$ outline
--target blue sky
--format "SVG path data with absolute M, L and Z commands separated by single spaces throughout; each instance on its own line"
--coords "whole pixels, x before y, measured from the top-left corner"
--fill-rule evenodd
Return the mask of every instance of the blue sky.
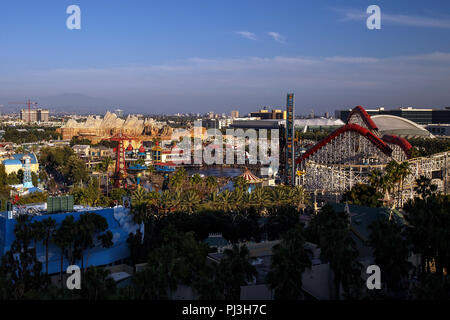
M 130 0 L 28 1 L 3 1 L 0 5 L 0 104 L 7 106 L 7 101 L 30 98 L 43 100 L 66 93 L 75 93 L 99 99 L 93 104 L 100 110 L 120 105 L 130 111 L 142 113 L 228 111 L 235 109 L 245 113 L 264 105 L 284 106 L 286 92 L 293 91 L 296 95 L 297 113 L 308 113 L 312 108 L 318 113 L 355 105 L 396 107 L 405 105 L 443 107 L 450 104 L 450 1 L 367 1 L 363 0 L 283 1 L 218 0 L 158 1 Z M 66 25 L 66 9 L 71 3 L 81 7 L 81 30 L 67 30 Z M 372 4 L 380 5 L 382 30 L 366 29 L 366 8 Z M 69 103 L 62 98 L 54 107 Z

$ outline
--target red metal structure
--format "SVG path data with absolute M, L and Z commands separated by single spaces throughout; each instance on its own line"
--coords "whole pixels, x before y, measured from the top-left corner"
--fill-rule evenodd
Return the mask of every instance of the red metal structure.
M 125 152 L 124 141 L 141 140 L 135 137 L 122 136 L 122 134 L 118 134 L 108 139 L 110 141 L 115 141 L 119 143 L 116 149 L 116 162 L 114 180 L 114 185 L 116 188 L 120 186 L 123 179 L 127 177 L 126 165 L 125 158 Z
M 358 117 L 354 117 L 355 115 L 359 115 L 359 119 L 361 119 L 366 125 L 369 130 L 373 131 L 377 131 L 379 129 L 378 128 L 371 118 L 370 116 L 364 108 L 360 106 L 357 106 L 351 111 L 349 115 L 346 123 L 354 123 L 359 124 Z
M 353 123 L 349 123 L 344 126 L 338 129 L 307 151 L 307 152 L 297 159 L 297 164 L 302 162 L 318 151 L 329 143 L 333 140 L 341 135 L 346 132 L 355 132 L 365 138 L 369 141 L 382 152 L 388 156 L 391 156 L 392 150 L 384 141 L 379 138 L 373 133 L 367 129 L 357 124 Z
M 409 160 L 410 157 L 411 159 L 411 149 L 412 147 L 410 143 L 405 139 L 401 137 L 399 137 L 395 135 L 384 135 L 382 138 L 382 140 L 388 143 L 398 145 L 403 151 L 407 156 Z
M 39 104 L 37 102 L 33 102 L 28 99 L 28 101 L 26 102 L 9 102 L 8 104 L 26 105 L 28 106 L 28 123 L 31 123 L 31 105 L 35 105 Z

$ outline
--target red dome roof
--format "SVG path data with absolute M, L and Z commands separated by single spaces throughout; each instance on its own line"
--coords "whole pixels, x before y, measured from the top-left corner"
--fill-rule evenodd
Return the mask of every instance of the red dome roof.
M 130 144 L 132 143 L 130 143 L 126 150 L 129 151 L 133 151 L 133 146 Z
M 145 153 L 146 151 L 143 145 L 141 145 L 141 147 L 139 149 L 139 153 Z

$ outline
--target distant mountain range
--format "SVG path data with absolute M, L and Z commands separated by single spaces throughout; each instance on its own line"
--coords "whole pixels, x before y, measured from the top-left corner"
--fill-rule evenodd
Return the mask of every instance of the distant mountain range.
M 89 113 L 99 112 L 101 113 L 109 109 L 113 108 L 112 102 L 106 100 L 93 97 L 76 93 L 66 93 L 58 95 L 43 97 L 38 98 L 37 101 L 41 107 L 45 107 L 51 109 L 56 112 L 66 112 Z
M 59 113 L 66 112 L 70 113 L 75 112 L 79 114 L 101 113 L 118 108 L 119 107 L 114 106 L 113 102 L 107 100 L 76 93 L 64 93 L 59 95 L 30 98 L 32 101 L 36 101 L 38 103 L 38 107 L 50 109 L 50 111 Z M 15 98 L 7 100 L 3 99 L 1 100 L 0 105 L 3 104 L 2 112 L 4 113 L 10 111 L 18 111 L 27 105 L 23 105 L 9 104 L 10 101 L 26 101 L 26 98 Z

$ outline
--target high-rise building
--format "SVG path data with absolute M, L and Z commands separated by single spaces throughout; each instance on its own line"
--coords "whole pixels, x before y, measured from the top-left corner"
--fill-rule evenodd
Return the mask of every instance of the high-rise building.
M 22 109 L 20 112 L 20 117 L 21 121 L 28 122 L 36 122 L 37 120 L 37 111 L 34 109 L 29 110 L 27 109 Z
M 283 111 L 279 109 L 274 109 L 270 111 L 265 108 L 263 109 L 262 109 L 257 112 L 252 112 L 248 115 L 251 117 L 256 117 L 262 119 L 271 119 L 275 120 L 276 119 L 285 120 L 287 115 L 286 111 Z
M 295 133 L 295 129 L 294 124 L 295 116 L 294 93 L 288 93 L 287 96 L 286 119 L 286 156 L 285 171 L 286 185 L 295 185 L 295 148 L 294 143 Z
M 395 109 L 386 110 L 385 108 L 381 107 L 376 109 L 366 109 L 366 111 L 370 116 L 381 115 L 391 115 L 401 117 L 407 119 L 416 123 L 420 125 L 437 124 L 446 124 L 450 123 L 450 109 L 438 109 L 414 108 L 410 107 Z M 346 121 L 351 111 L 352 110 L 335 110 L 335 116 L 343 121 Z
M 29 109 L 31 110 L 26 109 L 22 109 L 20 112 L 20 117 L 21 121 L 29 122 L 48 122 L 49 120 L 49 110 L 47 109 Z
M 231 111 L 231 117 L 234 118 L 238 118 L 239 116 L 239 111 L 235 110 Z
M 37 112 L 37 121 L 42 122 L 48 122 L 49 120 L 49 110 L 47 109 L 38 109 Z

